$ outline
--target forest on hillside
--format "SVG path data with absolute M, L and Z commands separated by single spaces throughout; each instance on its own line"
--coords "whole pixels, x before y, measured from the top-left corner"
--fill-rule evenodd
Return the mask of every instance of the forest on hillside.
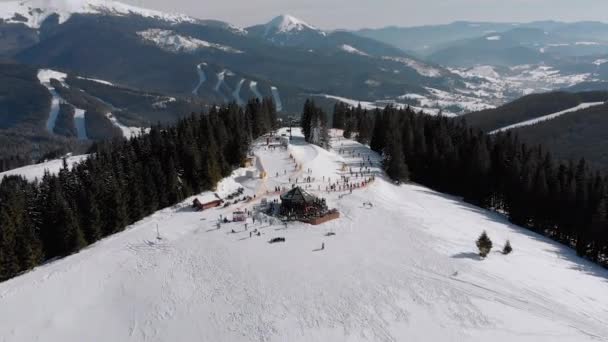
M 608 176 L 596 171 L 583 159 L 566 162 L 555 160 L 543 145 L 527 145 L 513 132 L 491 135 L 470 126 L 464 120 L 416 113 L 409 108 L 399 109 L 390 106 L 382 110 L 365 110 L 360 107 L 355 108 L 339 103 L 333 109 L 333 127 L 343 129 L 345 137 L 352 136 L 383 155 L 384 167 L 388 175 L 397 182 L 410 180 L 440 191 L 460 196 L 470 203 L 505 214 L 511 222 L 552 238 L 575 249 L 578 255 L 608 267 Z M 321 110 L 316 108 L 317 115 L 324 116 Z
M 218 181 L 232 172 L 246 158 L 251 141 L 275 127 L 277 117 L 274 104 L 271 99 L 258 100 L 250 100 L 244 108 L 232 104 L 212 108 L 206 113 L 194 113 L 170 127 L 153 126 L 149 133 L 126 140 L 121 138 L 98 143 L 94 146 L 90 157 L 71 169 L 65 164 L 57 175 L 45 174 L 39 182 L 30 182 L 19 176 L 4 177 L 0 182 L 0 281 L 8 279 L 48 260 L 73 253 L 102 238 L 121 231 L 127 226 L 160 209 L 173 205 L 190 196 L 214 188 Z

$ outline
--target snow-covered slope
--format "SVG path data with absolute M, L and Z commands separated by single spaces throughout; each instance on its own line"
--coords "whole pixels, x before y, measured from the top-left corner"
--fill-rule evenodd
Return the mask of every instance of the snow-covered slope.
M 243 53 L 240 50 L 227 46 L 215 43 L 211 43 L 206 41 L 187 36 L 180 35 L 170 30 L 156 29 L 148 29 L 148 30 L 137 32 L 137 33 L 144 41 L 152 43 L 164 50 L 176 53 L 191 53 L 203 48 L 220 50 L 220 51 L 232 53 Z
M 101 14 L 118 15 L 122 16 L 127 15 L 136 15 L 150 18 L 154 18 L 170 22 L 195 22 L 195 19 L 183 15 L 175 14 L 170 14 L 138 7 L 111 0 L 15 0 L 17 1 L 0 2 L 0 19 L 4 19 L 6 22 L 21 23 L 33 28 L 39 28 L 42 23 L 50 16 L 56 14 L 58 16 L 60 24 L 66 21 L 74 14 Z
M 27 166 L 7 171 L 0 173 L 0 180 L 5 176 L 19 175 L 25 178 L 30 181 L 34 181 L 36 179 L 41 180 L 43 176 L 45 171 L 49 171 L 49 173 L 53 174 L 57 174 L 63 166 L 63 159 L 55 159 L 49 161 L 37 164 Z M 88 157 L 88 155 L 79 155 L 75 156 L 70 156 L 66 158 L 66 162 L 70 167 L 82 161 Z
M 266 24 L 265 35 L 280 33 L 289 33 L 307 30 L 322 32 L 321 30 L 309 24 L 304 21 L 291 15 L 285 14 L 276 17 Z
M 60 109 L 60 104 L 66 102 L 57 92 L 51 83 L 52 79 L 62 82 L 63 86 L 68 87 L 65 81 L 67 74 L 49 69 L 40 69 L 37 76 L 42 85 L 48 89 L 51 95 L 51 106 L 49 114 L 46 124 L 46 128 L 49 133 L 54 133 L 56 123 Z M 88 138 L 86 131 L 85 118 L 85 110 L 74 107 L 74 123 L 77 133 L 77 138 L 81 140 L 87 140 Z
M 340 46 L 340 49 L 346 52 L 363 56 L 369 56 L 368 54 L 352 46 L 347 44 L 344 44 Z
M 514 124 L 492 131 L 490 134 L 494 134 L 516 128 L 533 125 L 542 122 L 556 118 L 565 114 L 571 113 L 586 109 L 591 107 L 601 105 L 605 102 L 590 102 L 588 103 L 582 103 L 577 106 L 565 110 L 550 114 L 539 117 Z
M 0 334 L 4 341 L 94 341 L 101 336 L 108 341 L 495 341 L 606 341 L 608 334 L 608 271 L 575 257 L 573 251 L 508 223 L 500 216 L 417 185 L 396 186 L 379 177 L 370 187 L 352 192 L 325 193 L 326 179 L 339 180 L 342 162 L 357 168 L 369 156 L 377 173 L 380 159 L 367 148 L 349 140 L 334 140 L 331 152 L 307 145 L 296 131 L 296 138 L 288 150 L 267 150 L 264 142 L 254 148 L 259 167 L 268 171 L 268 180 L 246 179 L 243 168 L 220 184 L 217 192 L 222 197 L 242 185 L 246 194 L 257 194 L 257 200 L 278 198 L 265 192 L 277 186 L 290 187 L 289 179 L 302 178 L 306 174 L 295 169 L 289 155 L 315 178 L 311 191 L 327 198 L 329 205 L 340 210 L 341 218 L 316 227 L 296 223 L 285 225 L 258 219 L 245 230 L 244 223 L 215 224 L 221 214 L 229 218 L 236 208 L 250 208 L 258 202 L 196 212 L 189 209 L 191 198 L 172 208 L 165 209 L 131 226 L 127 231 L 101 241 L 75 255 L 45 265 L 0 285 Z M 493 251 L 486 260 L 480 260 L 475 252 L 474 240 L 485 229 L 499 248 L 509 238 L 515 250 L 508 257 Z M 269 238 L 286 237 L 284 244 L 268 244 Z M 203 200 L 215 198 L 211 192 L 198 196 Z M 254 229 L 260 230 L 261 237 L 248 234 Z M 343 148 L 348 154 L 337 154 Z

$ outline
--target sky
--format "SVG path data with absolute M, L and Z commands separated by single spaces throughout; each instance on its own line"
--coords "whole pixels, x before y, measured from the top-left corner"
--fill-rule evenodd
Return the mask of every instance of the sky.
M 318 27 L 326 29 L 334 29 L 338 28 L 353 29 L 368 27 L 380 27 L 392 25 L 401 26 L 410 26 L 447 23 L 458 20 L 483 21 L 510 21 L 523 22 L 537 20 L 548 20 L 571 21 L 591 20 L 604 21 L 608 20 L 608 0 L 170 0 L 121 0 L 140 6 L 173 12 L 178 12 L 205 19 L 219 19 L 243 27 L 266 22 L 280 14 L 290 14 Z

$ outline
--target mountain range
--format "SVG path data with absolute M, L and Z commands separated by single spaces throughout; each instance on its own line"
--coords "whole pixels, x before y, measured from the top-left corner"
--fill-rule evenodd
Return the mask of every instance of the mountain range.
M 323 108 L 330 109 L 337 100 L 370 108 L 381 108 L 387 105 L 408 106 L 431 113 L 454 115 L 493 108 L 528 94 L 560 89 L 576 91 L 604 89 L 608 74 L 608 53 L 601 38 L 607 26 L 600 23 L 565 24 L 554 22 L 539 22 L 527 24 L 502 24 L 458 22 L 450 25 L 409 28 L 390 28 L 352 32 L 343 30 L 325 31 L 287 14 L 276 17 L 266 23 L 243 28 L 219 21 L 198 19 L 184 15 L 163 13 L 108 0 L 20 0 L 0 3 L 0 80 L 4 85 L 19 79 L 18 86 L 0 87 L 0 139 L 9 141 L 15 137 L 21 143 L 0 148 L 0 156 L 11 158 L 25 153 L 37 160 L 52 152 L 82 146 L 91 141 L 131 134 L 154 123 L 169 123 L 180 117 L 217 103 L 232 102 L 242 105 L 252 98 L 272 97 L 278 112 L 286 115 L 299 112 L 306 98 L 313 97 Z M 41 80 L 41 73 L 50 78 Z M 24 103 L 25 96 L 33 100 Z

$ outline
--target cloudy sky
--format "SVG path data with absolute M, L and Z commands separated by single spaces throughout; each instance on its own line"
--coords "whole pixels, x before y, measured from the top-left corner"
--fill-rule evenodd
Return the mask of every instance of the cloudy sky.
M 291 14 L 319 27 L 328 29 L 341 28 L 381 27 L 389 25 L 408 26 L 426 24 L 446 23 L 457 20 L 496 21 L 562 20 L 566 21 L 595 20 L 608 21 L 608 0 L 170 0 L 121 0 L 142 6 L 166 11 L 181 12 L 197 17 L 219 19 L 241 26 L 247 26 L 268 21 L 278 14 Z

